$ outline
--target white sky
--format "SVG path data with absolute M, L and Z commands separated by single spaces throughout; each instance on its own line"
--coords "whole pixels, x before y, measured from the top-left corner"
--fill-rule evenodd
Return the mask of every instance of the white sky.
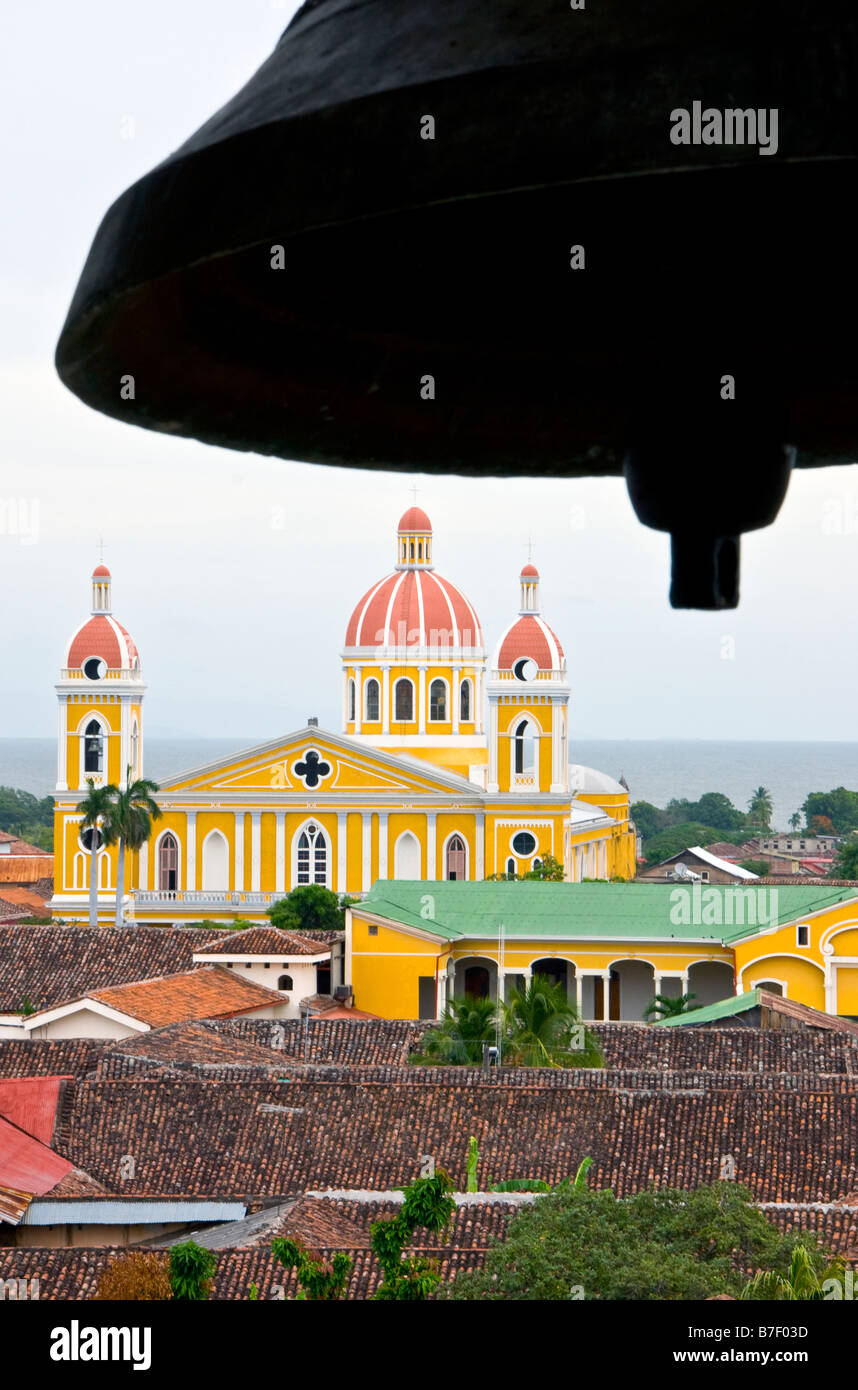
M 0 502 L 0 735 L 54 735 L 54 685 L 68 635 L 89 612 L 89 580 L 101 534 L 114 581 L 114 612 L 137 640 L 148 685 L 146 725 L 151 734 L 271 737 L 318 715 L 323 725 L 340 727 L 339 653 L 349 613 L 365 589 L 393 565 L 395 523 L 412 498 L 406 476 L 315 468 L 219 450 L 121 425 L 84 407 L 60 385 L 52 364 L 55 343 L 96 226 L 115 197 L 180 143 L 240 86 L 269 52 L 297 5 L 260 0 L 156 0 L 134 7 L 108 0 L 6 0 L 0 20 L 0 145 L 6 205 L 0 223 Z M 435 562 L 473 601 L 491 646 L 518 608 L 517 576 L 531 533 L 542 578 L 543 611 L 565 645 L 572 677 L 574 737 L 853 739 L 858 652 L 854 620 L 858 541 L 858 473 L 851 467 L 797 472 L 776 526 L 744 537 L 741 608 L 721 614 L 671 612 L 667 601 L 669 540 L 637 523 L 621 480 L 492 480 L 417 477 L 418 500 L 435 523 Z M 36 538 L 20 534 L 22 503 Z

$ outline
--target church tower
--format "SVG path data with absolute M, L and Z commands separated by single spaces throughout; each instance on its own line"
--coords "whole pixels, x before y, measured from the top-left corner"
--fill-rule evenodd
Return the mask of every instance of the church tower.
M 137 647 L 127 631 L 112 615 L 110 570 L 101 563 L 92 573 L 92 615 L 79 626 L 67 643 L 60 680 L 56 686 L 58 702 L 58 746 L 57 793 L 86 792 L 88 778 L 98 787 L 110 783 L 123 787 L 130 767 L 131 780 L 141 777 L 143 768 L 142 707 L 144 690 Z
M 412 505 L 401 518 L 396 531 L 395 569 L 366 592 L 355 608 L 348 625 L 342 657 L 344 733 L 386 751 L 424 758 L 463 776 L 482 779 L 488 755 L 483 719 L 485 692 L 485 652 L 479 620 L 471 603 L 454 584 L 437 573 L 434 565 L 432 523 L 423 509 Z
M 568 755 L 568 711 L 570 692 L 567 678 L 566 659 L 559 639 L 540 615 L 539 572 L 530 562 L 520 572 L 520 615 L 507 627 L 496 648 L 487 690 L 489 710 L 489 793 L 511 793 L 525 796 L 543 793 L 569 794 Z

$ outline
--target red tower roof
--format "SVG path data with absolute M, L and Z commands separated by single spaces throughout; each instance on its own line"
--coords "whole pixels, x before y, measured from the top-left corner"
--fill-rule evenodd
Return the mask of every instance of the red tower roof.
M 540 616 L 527 614 L 520 617 L 509 627 L 500 640 L 494 662 L 495 669 L 511 670 L 518 659 L 529 658 L 535 662 L 540 670 L 559 670 L 564 658 L 563 648 L 557 636 Z
M 389 574 L 364 595 L 354 610 L 348 624 L 345 642 L 346 648 L 384 646 L 447 647 L 482 647 L 483 638 L 478 618 L 472 605 L 456 586 L 433 571 L 409 568 Z
M 398 532 L 421 533 L 431 532 L 433 528 L 426 512 L 416 506 L 412 506 L 402 515 L 397 528 Z

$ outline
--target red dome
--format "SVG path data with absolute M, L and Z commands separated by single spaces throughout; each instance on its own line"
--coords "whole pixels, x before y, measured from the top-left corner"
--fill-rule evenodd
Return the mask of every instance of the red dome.
M 404 532 L 424 534 L 432 531 L 432 526 L 427 514 L 420 507 L 412 506 L 402 515 L 397 528 L 398 532 Z
M 136 646 L 126 629 L 111 616 L 98 614 L 91 617 L 77 630 L 68 643 L 64 664 L 65 668 L 80 668 L 88 658 L 95 657 L 103 659 L 110 670 L 130 670 L 140 661 Z
M 527 614 L 520 617 L 509 627 L 500 640 L 494 662 L 495 670 L 511 670 L 518 659 L 529 658 L 535 662 L 540 670 L 559 670 L 564 658 L 563 649 L 556 635 L 540 616 Z
M 408 568 L 388 575 L 366 593 L 356 607 L 348 624 L 345 642 L 346 649 L 384 646 L 406 646 L 482 647 L 483 639 L 478 617 L 468 599 L 450 582 L 433 571 Z M 420 509 L 412 508 L 405 516 L 410 517 Z
M 103 577 L 110 578 L 110 571 L 105 565 L 100 564 L 92 571 L 92 578 L 96 578 Z
M 533 577 L 539 578 L 539 573 L 536 567 L 529 563 L 522 568 L 520 574 L 520 578 Z

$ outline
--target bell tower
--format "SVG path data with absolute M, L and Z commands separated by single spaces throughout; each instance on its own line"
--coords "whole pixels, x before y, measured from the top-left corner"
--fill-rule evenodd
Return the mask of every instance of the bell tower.
M 502 635 L 495 653 L 487 689 L 489 713 L 489 766 L 488 789 L 489 793 L 512 793 L 525 797 L 548 793 L 568 794 L 568 711 L 570 695 L 565 656 L 559 640 L 540 614 L 539 571 L 529 562 L 520 573 L 520 613 Z
M 58 742 L 57 793 L 86 792 L 89 778 L 97 787 L 111 783 L 123 787 L 130 767 L 131 780 L 143 775 L 142 703 L 145 691 L 137 648 L 129 633 L 112 615 L 110 570 L 100 563 L 91 574 L 91 616 L 76 629 L 66 646 L 59 682 L 56 686 L 58 705 Z

